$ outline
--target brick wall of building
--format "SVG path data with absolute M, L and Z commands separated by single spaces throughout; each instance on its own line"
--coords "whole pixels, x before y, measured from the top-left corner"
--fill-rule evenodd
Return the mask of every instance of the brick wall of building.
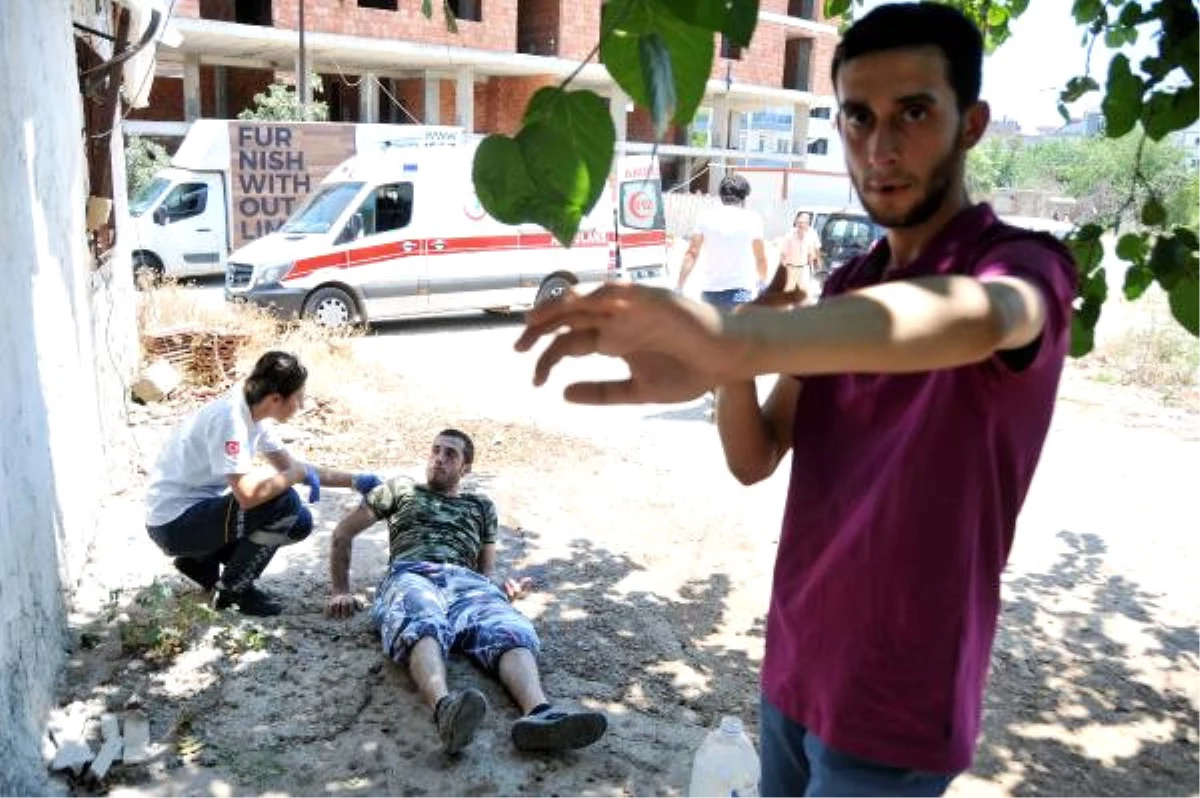
M 559 49 L 559 56 L 566 59 L 581 60 L 589 54 L 598 42 L 600 26 L 600 2 L 578 2 L 578 0 L 561 0 L 561 23 L 560 27 L 561 43 Z
M 511 135 L 519 129 L 521 120 L 530 98 L 540 89 L 557 83 L 557 79 L 550 76 L 526 76 L 522 77 L 492 77 L 475 85 L 475 131 Z
M 160 76 L 155 76 L 147 108 L 131 110 L 127 118 L 139 120 L 185 121 L 183 79 Z M 242 110 L 253 107 L 255 93 L 264 92 L 274 78 L 274 71 L 247 68 L 225 67 L 228 117 L 233 118 Z M 200 73 L 201 95 L 201 114 L 205 117 L 216 117 L 215 70 L 213 66 L 201 66 Z
M 414 0 L 402 0 L 397 11 L 358 7 L 354 0 L 305 0 L 305 30 L 374 38 L 390 39 L 431 44 L 445 44 L 496 51 L 515 52 L 517 43 L 517 0 L 482 0 L 482 19 L 478 22 L 457 19 L 458 33 L 448 32 L 440 3 L 433 3 L 435 11 L 431 19 L 426 19 L 421 12 L 421 3 Z M 294 30 L 298 28 L 298 14 L 299 0 L 273 0 L 272 10 L 275 27 Z

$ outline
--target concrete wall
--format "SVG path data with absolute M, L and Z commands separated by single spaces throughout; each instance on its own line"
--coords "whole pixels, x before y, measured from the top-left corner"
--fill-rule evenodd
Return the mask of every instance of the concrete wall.
M 104 271 L 94 272 L 84 238 L 85 164 L 80 137 L 82 122 L 71 21 L 94 23 L 95 0 L 6 0 L 0 7 L 0 71 L 9 83 L 0 100 L 0 210 L 5 229 L 0 268 L 6 282 L 0 294 L 0 417 L 5 420 L 0 454 L 0 640 L 0 794 L 36 794 L 48 790 L 39 744 L 68 642 L 64 617 L 69 587 L 77 579 L 92 538 L 109 463 L 105 457 L 105 424 L 114 435 L 122 434 L 123 378 L 133 349 L 127 260 L 119 257 Z M 109 339 L 97 347 L 97 331 Z

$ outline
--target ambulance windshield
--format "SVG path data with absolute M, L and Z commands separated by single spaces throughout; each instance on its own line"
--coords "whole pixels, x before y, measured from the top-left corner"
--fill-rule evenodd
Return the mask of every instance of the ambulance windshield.
M 353 199 L 357 196 L 363 186 L 362 182 L 332 184 L 322 188 L 316 193 L 296 212 L 287 221 L 281 228 L 281 232 L 296 234 L 322 234 L 327 233 Z

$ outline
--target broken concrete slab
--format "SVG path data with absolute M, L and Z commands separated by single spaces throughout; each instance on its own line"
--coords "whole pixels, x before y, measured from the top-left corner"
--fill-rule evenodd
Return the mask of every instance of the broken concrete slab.
M 149 743 L 149 725 L 147 716 L 141 710 L 134 710 L 124 714 L 124 744 L 123 761 L 128 764 L 136 764 L 146 761 L 149 755 L 147 748 Z
M 136 400 L 145 403 L 152 403 L 161 401 L 181 384 L 182 378 L 178 371 L 168 362 L 164 360 L 159 360 L 152 363 L 144 369 L 138 379 L 131 387 L 131 393 Z
M 100 750 L 91 764 L 90 771 L 97 780 L 104 779 L 113 763 L 121 758 L 123 746 L 118 717 L 110 713 L 106 713 L 101 716 L 101 726 L 104 742 Z

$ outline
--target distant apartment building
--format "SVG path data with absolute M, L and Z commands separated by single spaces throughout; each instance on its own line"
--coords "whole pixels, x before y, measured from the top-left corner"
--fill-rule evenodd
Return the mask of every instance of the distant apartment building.
M 599 37 L 601 0 L 436 0 L 432 19 L 423 17 L 420 0 L 175 0 L 169 40 L 178 46 L 158 48 L 159 67 L 149 107 L 131 115 L 133 131 L 179 134 L 182 124 L 201 117 L 234 117 L 275 79 L 292 80 L 299 69 L 301 17 L 307 70 L 319 74 L 332 121 L 453 124 L 478 134 L 515 132 L 529 97 L 541 87 L 559 83 L 591 53 Z M 671 127 L 659 149 L 667 182 L 707 188 L 706 167 L 752 163 L 843 172 L 844 168 L 831 118 L 834 101 L 829 68 L 838 37 L 836 25 L 822 18 L 822 0 L 761 0 L 757 31 L 749 48 L 739 48 L 717 35 L 717 51 L 702 107 L 690 127 Z M 622 150 L 648 150 L 653 140 L 651 119 L 644 109 L 635 108 L 599 63 L 591 62 L 577 74 L 572 85 L 607 96 Z M 456 32 L 449 31 L 442 7 L 454 17 Z
M 1183 152 L 1184 159 L 1187 169 L 1194 171 L 1200 168 L 1200 122 L 1196 122 L 1182 130 L 1171 133 L 1170 141 Z

